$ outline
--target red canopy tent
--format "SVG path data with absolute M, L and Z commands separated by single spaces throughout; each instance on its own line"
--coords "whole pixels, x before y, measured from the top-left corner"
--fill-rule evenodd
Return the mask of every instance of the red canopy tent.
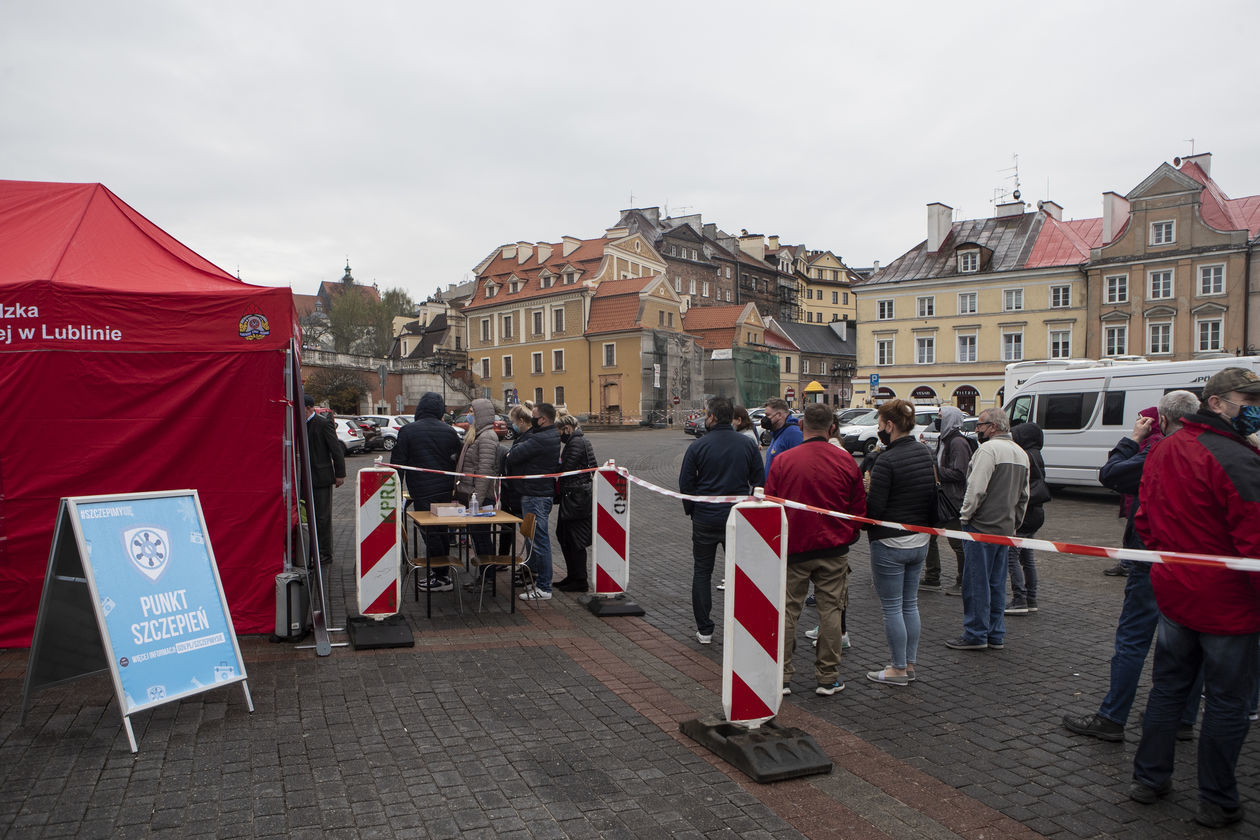
M 31 638 L 60 497 L 197 488 L 237 632 L 254 633 L 274 630 L 274 576 L 284 568 L 286 552 L 286 438 L 288 429 L 286 379 L 291 339 L 298 333 L 291 291 L 246 285 L 188 249 L 100 185 L 0 181 L 0 594 L 0 647 L 28 646 Z

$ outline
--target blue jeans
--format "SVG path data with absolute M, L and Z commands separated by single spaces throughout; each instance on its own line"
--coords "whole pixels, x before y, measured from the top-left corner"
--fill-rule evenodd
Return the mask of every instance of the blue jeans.
M 1007 560 L 1013 598 L 1036 601 L 1037 593 L 1037 573 L 1034 550 L 1029 548 L 1007 547 Z
M 533 541 L 533 551 L 528 564 L 534 577 L 538 589 L 547 592 L 552 592 L 552 559 L 549 535 L 549 514 L 553 505 L 553 496 L 521 496 L 521 509 L 523 514 L 533 513 L 536 518 L 535 531 Z
M 699 523 L 693 520 L 692 531 L 693 557 L 692 600 L 693 612 L 698 632 L 705 635 L 711 635 L 714 630 L 714 623 L 711 618 L 712 600 L 712 574 L 716 557 L 716 551 L 719 544 L 724 547 L 725 537 L 725 526 Z
M 1204 634 L 1160 616 L 1153 670 L 1153 684 L 1144 717 L 1142 737 L 1135 756 L 1133 780 L 1155 789 L 1167 783 L 1173 771 L 1176 732 L 1186 701 L 1201 671 L 1206 695 L 1202 725 L 1199 732 L 1197 756 L 1200 799 L 1229 809 L 1240 806 L 1234 768 L 1249 728 L 1248 705 L 1257 677 L 1257 649 L 1260 633 L 1231 636 Z
M 1133 562 L 1127 578 L 1123 606 L 1115 633 L 1114 652 L 1111 662 L 1109 690 L 1096 714 L 1122 726 L 1126 723 L 1134 702 L 1141 673 L 1158 625 L 1159 613 L 1150 581 L 1150 563 Z M 1197 716 L 1202 678 L 1200 674 L 1180 718 L 1183 724 L 1194 725 Z
M 894 668 L 903 669 L 917 661 L 917 649 L 920 637 L 921 624 L 917 603 L 918 583 L 928 551 L 928 546 L 910 549 L 893 548 L 873 540 L 870 544 L 871 565 L 874 584 L 881 601 L 885 631 L 891 654 L 891 664 Z
M 963 570 L 962 591 L 964 606 L 963 638 L 970 642 L 1003 643 L 1005 634 L 1004 616 L 1007 569 L 1006 556 L 1006 546 L 991 543 L 966 541 L 964 545 L 965 562 Z

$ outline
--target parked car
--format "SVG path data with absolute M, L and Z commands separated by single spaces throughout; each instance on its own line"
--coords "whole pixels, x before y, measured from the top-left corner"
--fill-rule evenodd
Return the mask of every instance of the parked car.
M 333 417 L 338 437 L 343 446 L 344 455 L 359 454 L 366 451 L 366 442 L 360 426 L 355 419 L 344 417 Z
M 373 429 L 376 433 L 368 442 L 367 449 L 383 449 L 387 451 L 392 450 L 396 442 L 398 430 L 402 426 L 395 422 L 398 418 L 389 416 L 369 415 L 356 418 L 361 427 Z
M 842 427 L 850 423 L 857 418 L 869 412 L 871 409 L 864 407 L 854 407 L 856 408 L 839 409 L 835 411 L 836 420 L 838 427 Z
M 496 431 L 499 435 L 501 441 L 514 439 L 515 435 L 510 419 L 506 414 L 495 414 L 495 427 Z M 499 430 L 502 425 L 502 431 Z
M 352 424 L 355 429 L 364 443 L 363 450 L 366 451 L 376 447 L 373 441 L 379 438 L 379 434 L 374 424 L 366 421 L 362 422 L 356 417 L 338 415 L 334 419 L 341 420 L 345 420 Z
M 940 433 L 933 424 L 927 427 L 919 436 L 919 440 L 926 445 L 935 456 L 939 442 Z M 978 418 L 973 416 L 965 416 L 962 425 L 962 434 L 974 441 L 977 440 L 976 429 Z
M 854 454 L 872 452 L 879 445 L 876 412 L 872 411 L 854 423 L 862 428 L 848 433 L 842 438 L 845 449 Z M 916 406 L 916 424 L 911 434 L 916 437 L 924 432 L 939 415 L 940 406 L 929 405 L 925 406 Z
M 703 435 L 706 431 L 704 423 L 705 413 L 696 413 L 688 416 L 684 422 L 683 427 L 686 434 L 698 437 Z

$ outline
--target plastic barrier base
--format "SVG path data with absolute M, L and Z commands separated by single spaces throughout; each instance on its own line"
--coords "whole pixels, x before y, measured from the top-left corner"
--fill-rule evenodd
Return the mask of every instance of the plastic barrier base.
M 611 597 L 592 597 L 587 604 L 588 609 L 595 615 L 599 617 L 645 616 L 645 610 L 622 594 Z
M 755 730 L 714 717 L 685 721 L 680 724 L 680 731 L 743 772 L 759 784 L 831 772 L 834 764 L 822 751 L 813 737 L 799 729 L 779 726 L 772 719 Z
M 357 650 L 385 648 L 414 647 L 415 643 L 412 629 L 404 616 L 396 614 L 379 621 L 371 617 L 361 616 L 348 617 L 346 621 L 346 630 L 352 647 Z

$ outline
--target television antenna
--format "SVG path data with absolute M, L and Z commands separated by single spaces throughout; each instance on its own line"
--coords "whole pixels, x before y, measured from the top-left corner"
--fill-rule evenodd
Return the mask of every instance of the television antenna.
M 1013 201 L 1021 201 L 1022 194 L 1020 185 L 1018 153 L 1012 155 L 1014 166 L 998 170 L 999 173 L 1009 173 L 1005 179 L 1013 181 L 1013 188 L 1009 193 L 1004 187 L 994 187 L 993 204 L 1004 203 L 1008 198 Z

